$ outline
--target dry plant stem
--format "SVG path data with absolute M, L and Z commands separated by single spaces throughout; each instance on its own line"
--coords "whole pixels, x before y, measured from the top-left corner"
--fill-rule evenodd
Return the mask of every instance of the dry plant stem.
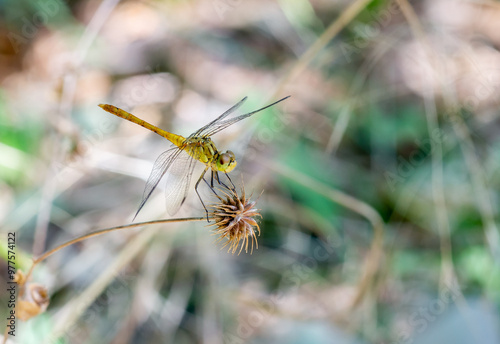
M 481 164 L 475 150 L 474 144 L 471 138 L 471 134 L 463 119 L 454 111 L 448 112 L 453 129 L 459 139 L 460 146 L 471 178 L 472 184 L 476 197 L 478 208 L 484 228 L 486 240 L 491 254 L 498 265 L 500 262 L 500 236 L 498 227 L 495 221 L 495 213 L 490 194 L 489 193 L 485 175 L 480 168 Z M 453 98 L 448 88 L 441 81 L 442 91 L 447 107 L 451 109 L 455 108 L 457 103 Z M 473 6 L 492 6 L 500 10 L 500 4 L 488 1 L 477 2 L 468 2 Z
M 451 111 L 447 111 L 448 119 L 452 124 L 452 127 L 456 135 L 469 172 L 476 199 L 478 209 L 483 225 L 485 234 L 486 242 L 493 257 L 497 265 L 500 263 L 500 237 L 498 228 L 495 222 L 495 213 L 491 197 L 489 193 L 485 174 L 481 169 L 481 163 L 476 153 L 474 144 L 469 130 L 463 119 L 453 110 L 456 106 L 457 102 L 455 101 L 448 88 L 443 86 L 442 91 L 447 109 L 451 109 Z
M 476 195 L 479 211 L 483 224 L 487 243 L 491 254 L 498 265 L 500 262 L 500 240 L 499 231 L 494 219 L 495 214 L 483 171 L 480 168 L 481 164 L 475 152 L 474 146 L 467 127 L 461 118 L 456 114 L 452 113 L 454 123 L 453 128 L 460 140 L 460 146 L 470 173 L 472 184 Z
M 96 37 L 98 33 L 117 4 L 120 0 L 104 0 L 92 18 L 90 23 L 82 35 L 79 41 L 78 46 L 74 53 L 74 57 L 71 61 L 72 65 L 70 69 L 63 79 L 62 96 L 56 116 L 62 117 L 65 116 L 69 118 L 72 109 L 74 96 L 76 91 L 77 79 L 77 71 L 84 61 L 89 49 Z M 51 140 L 52 141 L 51 150 L 52 161 L 46 180 L 42 188 L 41 202 L 39 208 L 35 230 L 33 245 L 33 255 L 39 255 L 45 245 L 46 237 L 54 195 L 57 181 L 56 177 L 57 173 L 55 167 L 61 164 L 65 153 L 62 146 L 57 143 L 61 141 L 57 136 L 62 135 L 58 133 L 53 133 Z
M 46 180 L 42 188 L 40 204 L 37 217 L 34 236 L 33 247 L 33 254 L 37 255 L 41 253 L 45 245 L 46 237 L 52 206 L 57 179 L 56 180 L 57 171 L 56 166 L 60 165 L 63 160 L 64 151 L 59 142 L 61 142 L 60 133 L 53 132 L 50 139 L 51 142 L 50 146 L 51 152 L 50 151 L 51 160 L 50 167 L 47 174 Z M 63 78 L 62 96 L 57 116 L 61 117 L 65 115 L 69 115 L 71 106 L 76 88 L 76 79 L 72 72 Z
M 155 228 L 147 231 L 142 231 L 124 247 L 110 265 L 104 269 L 100 275 L 84 290 L 77 296 L 68 303 L 58 321 L 56 321 L 56 325 L 52 333 L 44 341 L 44 343 L 51 344 L 57 342 L 58 339 L 64 336 L 70 336 L 75 323 L 80 317 L 105 289 L 116 277 L 120 271 L 134 259 L 144 248 L 150 241 L 154 235 L 158 232 L 159 228 Z M 207 220 L 204 216 L 199 221 Z
M 357 0 L 341 13 L 341 14 L 325 31 L 315 42 L 299 59 L 292 67 L 288 73 L 282 78 L 271 98 L 272 100 L 279 95 L 287 84 L 301 73 L 311 62 L 324 47 L 348 24 L 373 0 Z
M 198 221 L 203 221 L 207 219 L 204 217 L 191 217 L 193 218 L 188 218 L 166 219 L 135 223 L 131 224 L 113 227 L 104 229 L 96 230 L 71 240 L 60 245 L 50 250 L 43 254 L 39 257 L 33 260 L 33 263 L 31 267 L 26 276 L 26 281 L 29 278 L 35 266 L 41 262 L 54 253 L 64 248 L 81 241 L 100 235 L 119 230 L 150 225 L 156 224 L 167 223 L 181 222 Z
M 295 78 L 302 73 L 322 49 L 344 28 L 373 0 L 357 0 L 341 13 L 339 17 L 333 22 L 329 26 L 307 51 L 296 61 L 285 75 L 281 78 L 275 91 L 269 99 L 274 99 L 283 92 L 284 88 Z M 339 118 L 336 126 L 335 137 L 341 137 L 340 133 L 346 129 L 343 127 L 347 126 L 350 108 L 348 108 L 342 117 Z M 335 144 L 333 140 L 329 147 Z
M 449 224 L 443 185 L 442 148 L 441 142 L 437 140 L 431 140 L 432 162 L 432 175 L 433 197 L 435 205 L 438 231 L 440 237 L 441 255 L 442 259 L 441 270 L 441 284 L 447 285 L 451 285 L 456 279 L 452 261 L 452 253 Z M 410 4 L 405 0 L 396 0 L 414 35 L 420 43 L 428 62 L 436 67 L 436 63 L 433 52 L 418 18 Z M 434 132 L 439 129 L 436 106 L 435 91 L 431 86 L 425 86 L 427 93 L 424 98 L 429 136 Z M 433 80 L 429 80 L 429 85 L 433 85 Z M 439 70 L 432 67 L 431 70 Z
M 341 110 L 338 116 L 332 133 L 328 141 L 325 149 L 325 153 L 329 155 L 336 152 L 336 151 L 339 146 L 341 141 L 349 122 L 350 115 L 352 111 L 351 104 L 346 104 Z
M 297 182 L 343 206 L 364 217 L 371 223 L 374 233 L 370 251 L 366 259 L 362 277 L 358 291 L 351 305 L 351 310 L 358 306 L 373 283 L 382 258 L 382 252 L 384 228 L 383 220 L 376 210 L 367 204 L 340 191 L 336 190 L 313 179 L 308 176 L 277 163 L 267 160 L 264 165 L 269 167 L 278 173 Z
M 352 85 L 348 93 L 350 101 L 343 105 L 339 112 L 331 135 L 328 141 L 324 152 L 328 155 L 336 152 L 341 142 L 347 128 L 354 108 L 365 105 L 367 96 L 362 93 L 365 85 L 365 81 L 368 77 L 370 73 L 377 65 L 377 64 L 385 55 L 390 50 L 393 45 L 385 43 L 374 55 L 361 65 L 353 79 Z M 383 97 L 392 96 L 403 93 L 401 88 L 390 91 L 384 88 Z
M 436 205 L 436 212 L 441 244 L 442 266 L 441 287 L 445 288 L 453 285 L 457 285 L 457 278 L 454 269 L 452 259 L 450 231 L 449 226 L 446 209 L 443 186 L 442 155 L 442 148 L 441 143 L 437 140 L 431 140 L 431 150 L 440 154 L 432 153 L 432 172 L 434 197 Z M 397 0 L 397 1 L 415 36 L 420 42 L 423 48 L 429 63 L 437 64 L 437 62 L 430 45 L 426 38 L 424 31 L 411 5 L 405 0 Z M 429 134 L 438 127 L 438 122 L 433 89 L 430 95 L 426 98 L 426 110 L 432 110 L 425 112 L 428 118 Z M 460 294 L 457 300 L 457 306 L 463 315 L 467 309 L 467 300 Z M 431 68 L 431 70 L 440 70 L 435 68 Z

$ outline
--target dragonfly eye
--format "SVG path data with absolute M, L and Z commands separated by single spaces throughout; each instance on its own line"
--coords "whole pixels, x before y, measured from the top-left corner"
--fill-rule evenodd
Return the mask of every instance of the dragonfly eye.
M 226 165 L 230 163 L 231 161 L 231 157 L 226 153 L 225 153 L 221 155 L 219 159 L 219 164 L 222 165 Z
M 230 152 L 232 151 L 227 151 L 226 153 L 220 154 L 217 160 L 217 169 L 222 172 L 228 173 L 230 172 L 236 167 L 237 163 L 235 159 L 234 153 Z
M 217 160 L 217 169 L 222 172 L 228 173 L 232 171 L 236 166 L 236 160 L 233 153 L 234 152 L 228 151 L 222 154 L 221 154 Z

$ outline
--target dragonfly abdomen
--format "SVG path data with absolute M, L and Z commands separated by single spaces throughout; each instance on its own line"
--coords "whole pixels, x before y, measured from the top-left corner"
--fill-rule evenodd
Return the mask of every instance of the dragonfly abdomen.
M 100 104 L 99 106 L 106 111 L 112 114 L 137 124 L 156 133 L 161 136 L 167 139 L 180 148 L 186 140 L 185 138 L 179 135 L 168 132 L 153 125 L 137 117 L 132 114 L 125 111 L 112 105 L 106 104 Z
M 182 136 L 168 132 L 164 131 L 161 135 L 174 144 L 178 147 L 181 148 L 185 145 L 186 141 L 186 139 Z

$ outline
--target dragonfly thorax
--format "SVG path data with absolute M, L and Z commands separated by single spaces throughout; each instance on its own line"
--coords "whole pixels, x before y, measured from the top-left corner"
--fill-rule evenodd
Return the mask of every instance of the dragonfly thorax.
M 202 137 L 192 137 L 184 141 L 182 149 L 184 149 L 189 155 L 195 159 L 200 161 L 206 164 L 211 164 L 214 159 L 218 154 L 217 149 L 214 144 L 210 138 Z
M 223 153 L 218 151 L 210 137 L 193 137 L 188 139 L 184 142 L 185 148 L 184 148 L 193 158 L 202 162 L 210 166 L 215 171 L 225 172 L 227 173 L 231 171 L 235 168 L 236 164 L 235 156 L 233 152 L 227 151 Z

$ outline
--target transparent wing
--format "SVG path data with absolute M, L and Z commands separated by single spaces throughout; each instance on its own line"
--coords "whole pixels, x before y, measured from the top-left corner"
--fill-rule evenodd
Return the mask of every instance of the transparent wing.
M 155 162 L 152 170 L 145 187 L 140 205 L 134 217 L 135 218 L 143 207 L 149 198 L 163 176 L 169 168 L 179 156 L 182 150 L 177 147 L 173 147 L 160 155 Z
M 191 179 L 196 161 L 186 151 L 181 151 L 174 164 L 172 165 L 167 174 L 165 194 L 166 196 L 166 204 L 167 210 L 170 215 L 174 215 L 177 212 L 184 202 L 188 193 Z
M 201 128 L 196 132 L 189 136 L 191 137 L 198 136 L 202 136 L 202 132 L 213 126 L 222 120 L 235 111 L 246 101 L 247 97 L 244 97 L 243 99 L 226 111 L 221 115 L 214 120 L 209 123 Z
M 209 137 L 230 126 L 233 124 L 238 122 L 253 115 L 274 105 L 290 97 L 291 96 L 287 96 L 273 103 L 252 112 L 229 119 L 218 122 L 216 121 L 211 122 L 211 126 L 206 126 L 198 131 L 196 134 L 199 136 Z

